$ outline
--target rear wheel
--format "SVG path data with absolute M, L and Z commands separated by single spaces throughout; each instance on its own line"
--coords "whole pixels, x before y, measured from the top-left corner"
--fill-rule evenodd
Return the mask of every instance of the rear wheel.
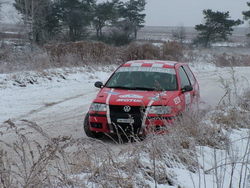
M 89 113 L 87 113 L 84 120 L 84 124 L 83 126 L 85 133 L 88 137 L 95 138 L 99 138 L 103 136 L 103 133 L 99 132 L 92 131 L 90 130 L 89 117 Z

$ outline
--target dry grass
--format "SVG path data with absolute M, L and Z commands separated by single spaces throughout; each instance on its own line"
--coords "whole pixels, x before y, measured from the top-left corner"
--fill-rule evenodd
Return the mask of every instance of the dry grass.
M 61 145 L 60 139 L 50 139 L 47 134 L 42 131 L 40 127 L 39 127 L 34 123 L 26 121 L 27 123 L 43 135 L 45 139 L 49 139 L 47 144 L 40 143 L 34 140 L 30 140 L 28 136 L 32 133 L 26 132 L 22 129 L 18 129 L 14 123 L 9 120 L 5 123 L 9 124 L 10 128 L 15 134 L 16 139 L 11 144 L 1 139 L 2 146 L 1 150 L 3 155 L 1 156 L 0 167 L 1 187 L 37 187 L 41 187 L 41 185 L 45 185 L 49 186 L 53 178 L 49 167 L 52 167 L 52 169 L 57 170 L 59 166 L 54 166 L 57 162 L 59 158 L 63 156 L 66 161 L 66 157 L 64 154 L 62 149 L 67 143 Z
M 240 99 L 238 101 L 239 105 L 242 109 L 249 110 L 250 110 L 250 90 L 247 90 L 243 92 L 242 97 L 240 97 Z
M 212 123 L 218 124 L 221 127 L 226 130 L 233 129 L 245 128 L 249 129 L 250 127 L 249 111 L 250 111 L 249 105 L 250 97 L 249 90 L 242 90 L 244 89 L 244 85 L 248 85 L 249 84 L 246 78 L 244 77 L 239 77 L 234 69 L 234 67 L 230 66 L 230 71 L 229 69 L 230 77 L 231 75 L 230 80 L 226 80 L 221 77 L 220 76 L 220 80 L 223 90 L 224 88 L 225 93 L 221 99 L 218 106 L 216 111 L 212 112 L 211 119 Z
M 118 49 L 111 46 L 109 46 L 101 42 L 96 42 L 81 41 L 77 42 L 61 43 L 57 43 L 47 44 L 45 47 L 46 52 L 49 56 L 52 62 L 56 62 L 64 64 L 65 63 L 63 62 L 69 58 L 73 60 L 73 59 L 77 60 L 72 63 L 72 65 L 79 65 L 74 63 L 79 62 L 80 62 L 87 64 L 91 64 L 91 62 L 105 62 L 114 63 L 114 59 L 116 59 L 117 50 Z M 113 56 L 110 55 L 112 54 Z
M 98 65 L 122 64 L 126 61 L 140 59 L 148 59 L 171 60 L 178 61 L 184 59 L 184 49 L 182 45 L 176 42 L 164 42 L 162 46 L 156 46 L 149 43 L 145 43 L 141 44 L 133 43 L 127 46 L 119 47 L 115 47 L 107 45 L 101 42 L 97 42 L 79 41 L 80 42 L 58 43 L 47 44 L 44 48 L 40 47 L 36 47 L 32 52 L 27 45 L 19 49 L 6 45 L 2 45 L 0 52 L 0 64 L 1 66 L 0 73 L 5 73 L 19 71 L 36 70 L 40 71 L 51 68 L 74 67 Z
M 220 110 L 213 113 L 212 121 L 227 130 L 230 129 L 234 129 L 245 128 L 249 129 L 250 127 L 249 111 L 247 110 L 245 110 L 239 107 L 221 107 Z
M 223 133 L 221 128 L 215 124 L 210 123 L 206 121 L 205 122 L 206 114 L 210 111 L 204 110 L 197 110 L 197 111 L 190 113 L 184 115 L 180 120 L 176 121 L 175 126 L 174 125 L 172 132 L 173 130 L 176 135 L 182 135 L 178 138 L 182 138 L 183 139 L 179 142 L 182 143 L 183 147 L 187 147 L 192 143 L 196 145 L 202 146 L 206 146 L 214 148 L 218 148 L 223 149 L 227 142 L 228 142 L 227 138 Z
M 162 59 L 177 61 L 183 61 L 184 59 L 184 47 L 181 43 L 175 42 L 164 42 L 163 45 L 162 55 Z
M 234 105 L 223 105 L 217 106 L 217 110 L 212 113 L 212 117 L 211 118 L 212 122 L 217 124 L 227 130 L 230 129 L 236 129 L 245 128 L 249 129 L 250 127 L 250 120 L 249 116 L 250 106 L 249 102 L 250 100 L 250 94 L 249 90 L 248 90 L 244 92 L 242 96 L 238 96 L 238 99 Z
M 250 57 L 247 55 L 234 55 L 225 53 L 220 55 L 214 55 L 205 50 L 193 49 L 190 47 L 186 48 L 183 44 L 176 42 L 160 42 L 159 45 L 154 45 L 150 42 L 146 43 L 131 43 L 130 45 L 121 47 L 115 47 L 107 45 L 101 42 L 97 42 L 79 41 L 80 42 L 58 43 L 52 43 L 42 47 L 35 46 L 32 52 L 27 44 L 19 47 L 2 43 L 0 50 L 0 64 L 1 66 L 0 73 L 4 73 L 28 70 L 42 70 L 51 68 L 74 67 L 98 65 L 119 64 L 130 60 L 147 59 L 169 60 L 178 61 L 208 61 L 213 63 L 217 66 L 223 67 L 224 66 L 248 66 Z
M 0 185 L 3 187 L 15 187 L 20 184 L 23 187 L 58 187 L 62 186 L 81 187 L 87 187 L 90 185 L 104 187 L 151 187 L 152 184 L 158 185 L 162 184 L 169 185 L 177 185 L 175 181 L 175 174 L 170 170 L 176 168 L 189 170 L 192 173 L 197 172 L 200 167 L 197 160 L 195 147 L 200 145 L 223 149 L 227 143 L 227 139 L 221 130 L 213 126 L 203 123 L 203 116 L 208 112 L 202 111 L 198 111 L 195 113 L 186 115 L 181 118 L 172 126 L 168 125 L 168 133 L 161 135 L 149 134 L 144 141 L 126 142 L 115 141 L 117 145 L 111 144 L 108 142 L 89 138 L 76 140 L 69 137 L 64 137 L 60 136 L 55 138 L 51 137 L 45 132 L 36 123 L 25 120 L 22 121 L 27 128 L 23 126 L 19 127 L 9 119 L 6 123 L 8 130 L 12 130 L 13 138 L 13 142 L 8 142 L 1 139 L 2 147 L 0 158 L 0 176 L 1 180 Z M 39 136 L 32 137 L 33 134 L 39 134 L 41 139 L 37 139 Z M 2 132 L 3 139 L 6 132 Z
M 134 60 L 151 59 L 160 59 L 160 51 L 159 47 L 153 45 L 149 43 L 141 44 L 131 43 L 133 44 L 131 44 L 125 48 L 122 54 L 121 59 L 125 62 L 130 60 Z
M 234 54 L 235 55 L 224 53 L 220 55 L 214 55 L 213 63 L 217 66 L 219 67 L 223 67 L 240 66 L 249 66 L 250 56 L 250 55 Z

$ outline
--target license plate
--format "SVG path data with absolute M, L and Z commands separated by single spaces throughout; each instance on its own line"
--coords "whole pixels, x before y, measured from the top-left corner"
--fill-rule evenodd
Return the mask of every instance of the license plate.
M 118 120 L 117 118 L 117 123 L 130 123 L 130 124 L 134 123 L 134 119 L 123 119 L 119 118 Z

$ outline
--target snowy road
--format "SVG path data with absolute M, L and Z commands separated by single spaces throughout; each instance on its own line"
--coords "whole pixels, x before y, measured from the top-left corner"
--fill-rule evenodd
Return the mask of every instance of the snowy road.
M 1 99 L 0 108 L 0 119 L 1 131 L 7 130 L 4 122 L 9 119 L 18 125 L 21 120 L 25 119 L 37 123 L 48 134 L 53 137 L 61 135 L 71 135 L 75 138 L 80 138 L 85 136 L 82 127 L 83 119 L 85 114 L 88 109 L 90 104 L 98 90 L 93 85 L 94 80 L 105 80 L 108 74 L 106 73 L 101 73 L 97 72 L 96 75 L 88 74 L 82 72 L 68 75 L 67 79 L 58 79 L 37 84 L 28 84 L 27 87 L 20 87 L 14 86 L 10 80 L 6 85 L 5 88 L 0 90 Z
M 111 71 L 104 72 L 98 71 L 99 72 L 86 74 L 82 72 L 80 73 L 69 74 L 66 79 L 59 79 L 34 85 L 30 84 L 25 87 L 12 86 L 10 83 L 0 90 L 1 99 L 0 112 L 0 119 L 1 131 L 6 129 L 3 122 L 9 119 L 18 124 L 23 119 L 35 122 L 48 134 L 52 137 L 62 135 L 72 135 L 73 138 L 79 138 L 86 137 L 83 131 L 82 126 L 84 116 L 88 109 L 91 102 L 98 91 L 98 89 L 94 87 L 94 82 L 97 80 L 105 81 L 108 77 Z M 210 65 L 204 65 L 202 66 L 193 66 L 192 68 L 196 75 L 200 85 L 201 97 L 206 106 L 215 107 L 220 101 L 226 92 L 222 85 L 221 79 L 231 87 L 233 84 L 233 76 L 238 83 L 236 89 L 240 92 L 249 87 L 248 80 L 250 80 L 250 67 L 233 68 L 234 72 L 232 75 L 232 70 L 229 68 L 217 68 Z

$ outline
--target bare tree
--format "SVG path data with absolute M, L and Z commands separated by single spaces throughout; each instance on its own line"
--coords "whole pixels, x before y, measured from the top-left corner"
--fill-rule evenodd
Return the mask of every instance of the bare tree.
M 48 16 L 48 9 L 49 11 L 51 5 L 51 1 L 49 0 L 15 0 L 15 2 L 13 5 L 16 9 L 17 11 L 21 13 L 22 17 L 22 19 L 26 27 L 26 31 L 29 37 L 31 44 L 31 48 L 33 51 L 33 42 L 37 42 L 38 43 L 43 41 L 44 24 L 45 26 L 46 24 L 46 20 Z
M 0 21 L 2 18 L 2 5 L 8 2 L 5 0 L 0 0 Z
M 178 40 L 182 43 L 183 43 L 186 38 L 186 30 L 184 26 L 182 25 L 178 26 L 175 30 L 172 30 L 172 36 Z

